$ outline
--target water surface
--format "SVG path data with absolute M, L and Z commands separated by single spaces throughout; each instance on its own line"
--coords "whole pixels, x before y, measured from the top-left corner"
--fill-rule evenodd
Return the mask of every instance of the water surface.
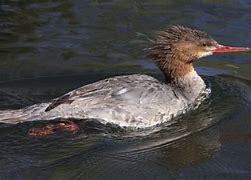
M 37 1 L 21 1 L 16 0 L 0 2 L 0 109 L 17 109 L 36 103 L 48 101 L 82 85 L 110 76 L 136 73 L 147 73 L 163 81 L 161 73 L 150 59 L 146 58 L 142 49 L 153 32 L 161 30 L 171 24 L 181 24 L 205 30 L 218 41 L 224 44 L 244 46 L 250 46 L 251 32 L 251 2 L 247 0 L 223 0 L 219 1 L 207 0 L 183 1 L 185 0 L 169 1 L 160 0 L 154 1 L 141 1 L 137 0 L 123 1 L 119 0 L 93 1 L 84 0 Z M 213 92 L 198 108 L 176 118 L 171 122 L 156 127 L 143 130 L 130 130 L 111 125 L 104 125 L 94 120 L 79 121 L 81 129 L 77 134 L 65 133 L 60 133 L 44 137 L 30 137 L 28 134 L 29 128 L 40 127 L 52 122 L 32 122 L 15 125 L 0 124 L 0 179 L 128 179 L 209 178 L 250 178 L 251 166 L 251 125 L 250 121 L 251 111 L 251 77 L 250 73 L 251 63 L 251 53 L 245 53 L 213 56 L 205 58 L 195 64 L 196 69 L 206 82 Z

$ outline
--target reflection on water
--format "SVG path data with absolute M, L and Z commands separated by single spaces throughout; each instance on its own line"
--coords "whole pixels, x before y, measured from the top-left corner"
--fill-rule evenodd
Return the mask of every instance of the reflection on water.
M 209 76 L 204 78 L 212 90 L 210 97 L 203 102 L 198 108 L 176 118 L 170 123 L 163 124 L 153 128 L 136 130 L 124 129 L 111 124 L 104 125 L 94 120 L 77 121 L 81 127 L 81 131 L 74 135 L 69 133 L 61 133 L 45 137 L 36 138 L 28 136 L 29 129 L 35 127 L 42 127 L 49 122 L 37 122 L 27 123 L 16 125 L 1 124 L 0 142 L 3 146 L 0 148 L 1 160 L 1 166 L 0 175 L 11 178 L 14 172 L 17 177 L 33 177 L 60 178 L 67 179 L 76 178 L 84 179 L 86 178 L 97 179 L 104 177 L 111 179 L 121 178 L 122 173 L 125 179 L 132 178 L 148 177 L 150 179 L 158 177 L 162 178 L 169 177 L 204 176 L 221 173 L 241 175 L 246 176 L 249 171 L 248 162 L 245 155 L 240 153 L 248 153 L 246 147 L 241 144 L 247 144 L 251 138 L 248 134 L 248 127 L 245 132 L 243 130 L 248 122 L 245 117 L 249 117 L 250 113 L 250 91 L 250 82 L 246 80 L 229 76 Z M 25 86 L 25 82 L 20 82 L 24 86 L 17 91 L 22 92 L 30 86 Z M 229 159 L 229 154 L 235 154 L 235 159 Z M 66 88 L 58 85 L 59 92 Z M 41 79 L 38 84 L 47 84 Z M 62 78 L 60 84 L 64 82 L 66 78 Z M 5 85 L 11 87 L 11 83 L 9 82 Z M 42 88 L 39 93 L 47 90 Z M 46 87 L 49 87 L 50 81 Z
M 251 4 L 248 0 L 236 1 L 215 1 L 209 0 L 197 1 L 166 1 L 162 0 L 152 1 L 139 1 L 135 0 L 125 1 L 110 0 L 102 1 L 75 0 L 49 1 L 17 1 L 0 2 L 0 109 L 14 109 L 49 100 L 85 84 L 110 76 L 140 72 L 151 74 L 159 79 L 163 78 L 150 59 L 145 58 L 141 50 L 148 40 L 144 35 L 149 36 L 153 31 L 162 29 L 169 24 L 185 24 L 205 30 L 219 41 L 225 44 L 250 46 L 250 17 Z M 81 128 L 80 132 L 74 135 L 69 133 L 61 133 L 45 137 L 35 138 L 27 135 L 28 130 L 33 127 L 41 127 L 51 122 L 33 122 L 15 125 L 0 124 L 0 175 L 1 179 L 103 179 L 165 179 L 169 177 L 189 178 L 203 178 L 207 177 L 216 178 L 236 177 L 248 178 L 251 168 L 249 155 L 251 146 L 250 139 L 250 80 L 251 53 L 235 55 L 215 56 L 198 62 L 198 70 L 212 90 L 211 96 L 201 104 L 198 109 L 189 112 L 176 118 L 171 122 L 152 128 L 141 130 L 123 129 L 110 124 L 105 126 L 93 120 L 79 121 Z
M 201 1 L 189 1 L 185 3 L 181 0 L 175 1 L 166 1 L 162 0 L 154 1 L 121 1 L 71 1 L 67 0 L 59 1 L 39 1 L 33 0 L 33 2 L 12 1 L 8 3 L 2 3 L 0 17 L 0 40 L 1 74 L 0 78 L 3 82 L 8 79 L 26 78 L 42 76 L 52 76 L 66 74 L 86 73 L 88 71 L 113 71 L 118 69 L 122 72 L 141 72 L 153 68 L 150 60 L 146 60 L 141 49 L 146 42 L 146 38 L 138 34 L 143 34 L 150 35 L 153 31 L 157 31 L 164 28 L 169 24 L 184 24 L 196 27 L 205 30 L 219 41 L 227 44 L 249 46 L 250 32 L 249 34 L 250 25 L 246 22 L 250 22 L 250 10 L 251 6 L 249 1 L 240 1 L 234 5 L 228 1 L 215 2 L 207 0 Z M 250 64 L 245 62 L 246 58 L 251 54 L 243 56 L 218 56 L 219 62 L 214 62 L 203 61 L 207 66 L 220 67 L 230 64 L 239 60 L 237 66 L 243 66 L 243 63 L 250 68 Z M 246 76 L 250 78 L 249 74 L 243 72 Z M 233 67 L 229 70 L 237 71 Z M 227 64 L 225 60 L 230 60 Z

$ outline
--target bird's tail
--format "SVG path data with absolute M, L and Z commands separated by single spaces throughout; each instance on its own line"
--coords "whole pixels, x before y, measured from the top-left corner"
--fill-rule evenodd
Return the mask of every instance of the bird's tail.
M 39 117 L 41 121 L 41 115 L 46 111 L 44 110 L 48 107 L 48 103 L 40 103 L 42 104 L 38 104 L 26 107 L 21 109 L 15 110 L 4 110 L 0 111 L 0 123 L 4 123 L 13 124 L 21 123 L 27 121 L 39 120 Z

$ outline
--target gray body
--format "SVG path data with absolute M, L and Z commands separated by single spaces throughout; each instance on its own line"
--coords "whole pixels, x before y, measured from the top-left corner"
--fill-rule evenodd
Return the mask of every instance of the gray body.
M 185 112 L 188 107 L 195 102 L 195 101 L 206 88 L 204 81 L 197 74 L 194 70 L 182 77 L 175 79 L 172 83 L 168 84 L 161 82 L 150 76 L 146 75 L 137 74 L 125 76 L 118 76 L 99 81 L 82 87 L 72 91 L 56 99 L 49 103 L 43 103 L 34 105 L 18 110 L 12 110 L 0 111 L 0 122 L 9 123 L 16 123 L 25 121 L 44 120 L 51 120 L 57 118 L 75 118 L 79 119 L 94 118 L 99 120 L 103 123 L 113 123 L 121 126 L 142 128 L 152 126 L 169 120 L 173 117 L 181 113 Z
M 121 126 L 132 127 L 139 127 L 141 128 L 153 126 L 170 120 L 174 117 L 190 109 L 191 105 L 195 104 L 200 97 L 205 98 L 201 95 L 207 93 L 205 83 L 197 73 L 193 70 L 193 62 L 202 57 L 208 56 L 217 53 L 236 52 L 249 51 L 249 48 L 234 47 L 224 46 L 219 44 L 204 32 L 182 26 L 170 26 L 169 28 L 158 33 L 155 39 L 151 41 L 151 45 L 145 49 L 147 56 L 153 58 L 166 78 L 167 83 L 161 82 L 150 76 L 137 74 L 133 75 L 113 77 L 93 83 L 72 91 L 48 103 L 37 104 L 29 107 L 18 110 L 14 110 L 0 111 L 0 122 L 9 123 L 16 123 L 24 121 L 43 120 L 50 120 L 58 118 L 74 118 L 81 119 L 92 118 L 97 119 L 104 123 L 113 123 Z

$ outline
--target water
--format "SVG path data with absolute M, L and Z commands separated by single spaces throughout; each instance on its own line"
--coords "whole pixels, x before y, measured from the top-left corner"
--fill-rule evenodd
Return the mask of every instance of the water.
M 147 41 L 145 35 L 149 36 L 153 32 L 163 29 L 169 24 L 180 24 L 192 26 L 206 31 L 220 43 L 232 45 L 251 46 L 249 41 L 251 37 L 251 2 L 247 0 L 226 0 L 218 1 L 208 0 L 184 1 L 180 0 L 174 1 L 138 1 L 134 0 L 126 1 L 113 0 L 97 1 L 64 0 L 58 1 L 13 1 L 1 1 L 0 13 L 0 109 L 15 109 L 27 106 L 35 103 L 44 102 L 85 84 L 111 76 L 138 72 L 150 74 L 160 79 L 164 78 L 150 59 L 145 58 L 142 48 Z M 250 112 L 251 98 L 251 53 L 245 53 L 214 56 L 203 59 L 196 63 L 195 67 L 212 90 L 210 97 L 203 102 L 197 109 L 175 118 L 171 123 L 163 124 L 157 127 L 143 130 L 128 130 L 112 125 L 105 126 L 94 120 L 80 121 L 81 130 L 77 134 L 65 133 L 59 133 L 44 137 L 32 137 L 28 135 L 29 128 L 41 127 L 53 122 L 32 122 L 15 125 L 0 124 L 0 179 L 133 179 L 204 178 L 250 178 L 251 166 L 251 134 Z

